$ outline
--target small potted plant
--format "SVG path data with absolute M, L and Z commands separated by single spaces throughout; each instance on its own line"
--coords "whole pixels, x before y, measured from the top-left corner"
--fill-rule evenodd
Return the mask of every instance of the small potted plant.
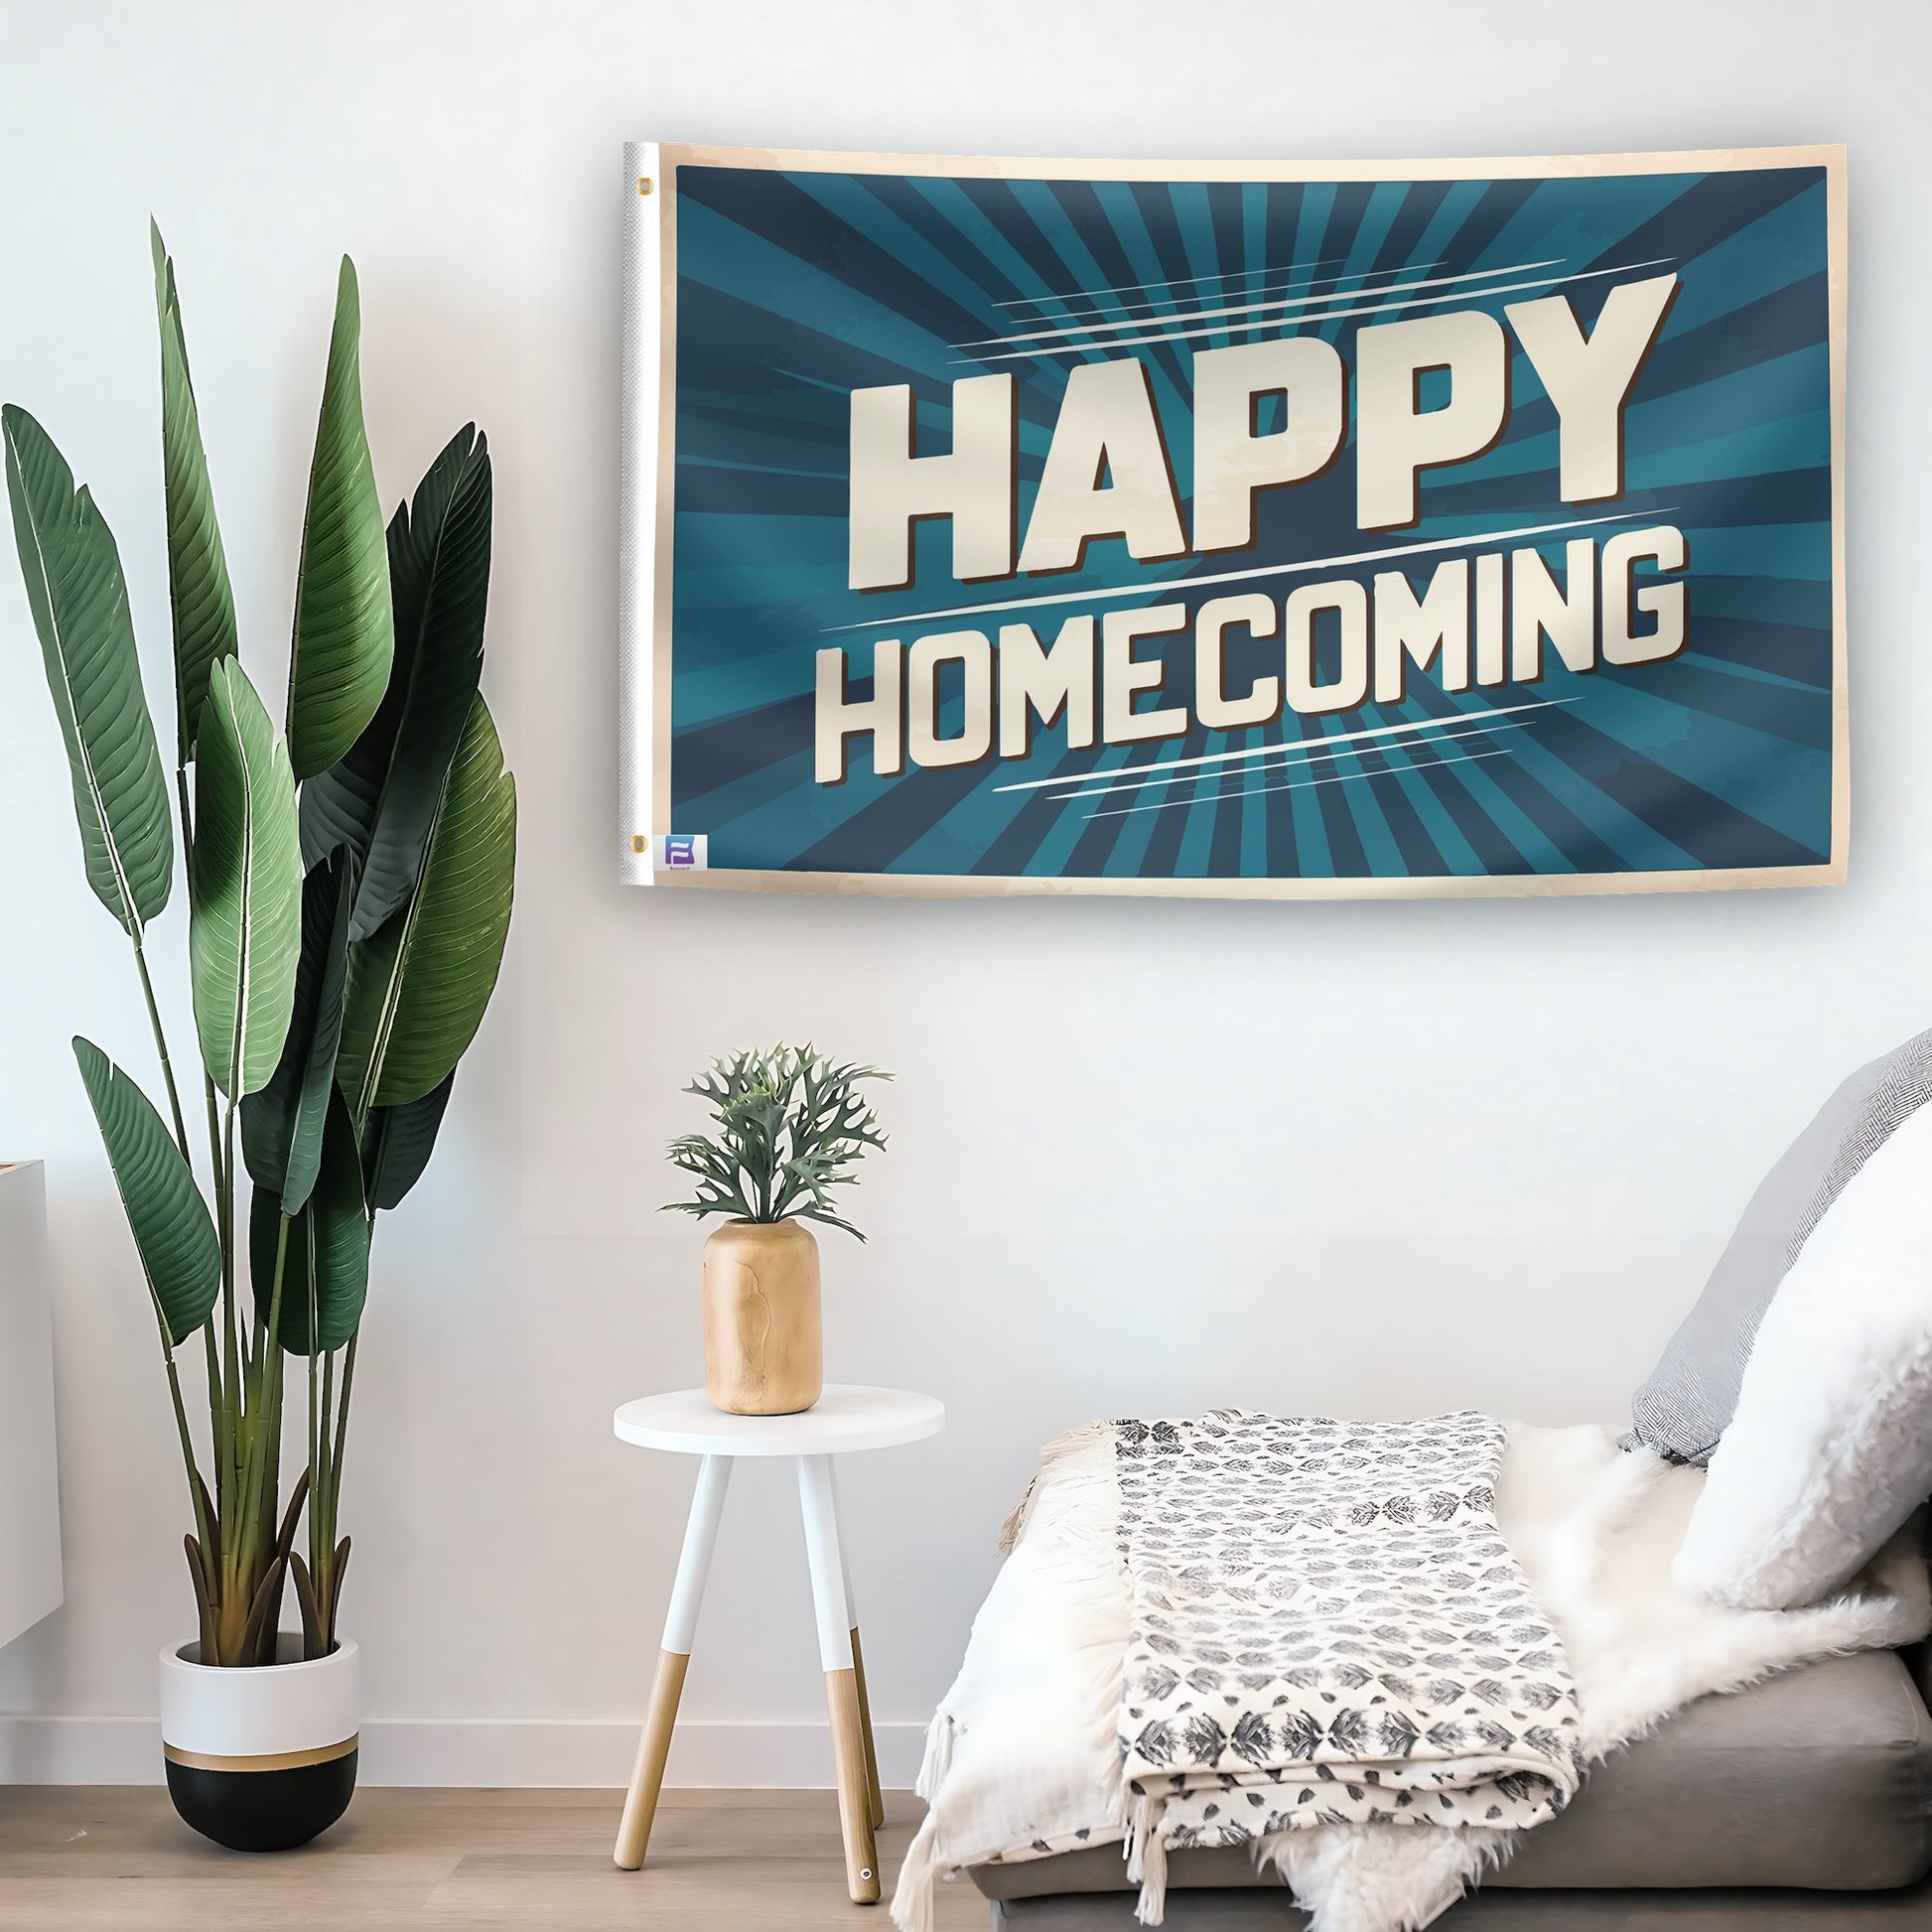
M 816 1239 L 804 1222 L 815 1221 L 866 1237 L 832 1208 L 833 1189 L 853 1183 L 864 1152 L 887 1146 L 875 1115 L 859 1091 L 860 1082 L 892 1077 L 875 1068 L 835 1063 L 811 1046 L 776 1045 L 720 1058 L 684 1090 L 708 1103 L 714 1131 L 678 1136 L 668 1146 L 671 1164 L 695 1179 L 694 1198 L 665 1204 L 668 1211 L 730 1217 L 706 1239 L 703 1263 L 706 1391 L 719 1410 L 738 1415 L 782 1415 L 810 1409 L 823 1391 L 823 1357 L 819 1259 Z
M 177 723 L 173 794 L 147 703 L 117 545 L 105 519 L 40 423 L 14 404 L 0 410 L 0 453 L 29 610 L 64 741 L 88 884 L 126 933 L 150 1025 L 162 1102 L 87 1039 L 73 1042 L 149 1294 L 182 1460 L 198 1637 L 161 1655 L 162 1737 L 168 1786 L 184 1821 L 235 1851 L 283 1850 L 324 1832 L 350 1802 L 357 1761 L 357 1647 L 337 1629 L 349 1538 L 339 1534 L 340 1485 L 373 1228 L 424 1173 L 462 1055 L 481 1025 L 503 954 L 514 883 L 515 793 L 480 684 L 490 547 L 491 483 L 486 445 L 471 426 L 458 433 L 384 530 L 363 425 L 358 369 L 359 304 L 352 265 L 342 264 L 298 571 L 285 728 L 279 731 L 246 672 L 188 362 L 173 265 L 155 232 L 152 249 L 161 340 L 163 462 Z M 176 837 L 187 854 L 187 935 L 199 1069 L 172 1056 L 145 950 L 175 884 Z M 290 1375 L 307 1386 L 307 1457 L 291 1482 L 280 1467 Z M 300 1630 L 281 1628 L 285 1599 L 299 1612 Z

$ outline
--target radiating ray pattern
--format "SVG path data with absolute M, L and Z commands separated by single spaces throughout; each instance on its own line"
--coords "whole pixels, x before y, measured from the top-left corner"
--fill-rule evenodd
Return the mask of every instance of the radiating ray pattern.
M 1826 867 L 1834 857 L 1836 674 L 1828 184 L 1819 165 L 1526 179 L 1354 182 L 1011 179 L 684 165 L 675 172 L 674 477 L 668 749 L 672 831 L 707 835 L 711 870 L 1052 881 L 1551 879 Z M 911 384 L 918 455 L 951 448 L 951 383 L 997 369 L 1018 381 L 1019 527 L 1024 532 L 1070 368 L 1112 356 L 1144 360 L 1191 530 L 1189 403 L 1194 352 L 1288 335 L 1320 334 L 1353 368 L 1356 337 L 1379 322 L 1565 294 L 1589 330 L 1609 290 L 1662 262 L 1681 283 L 1624 412 L 1624 493 L 1612 501 L 1568 504 L 1560 495 L 1558 414 L 1513 335 L 1506 432 L 1484 456 L 1422 473 L 1420 523 L 1371 535 L 1357 528 L 1353 424 L 1339 460 L 1314 481 L 1258 493 L 1253 548 L 1143 566 L 1115 539 L 1092 542 L 1077 573 L 960 584 L 942 522 L 917 527 L 910 588 L 870 594 L 847 589 L 848 406 L 855 387 Z M 1400 701 L 1136 745 L 1068 749 L 1065 719 L 1035 727 L 1028 757 L 879 776 L 861 748 L 839 785 L 813 780 L 814 671 L 821 647 L 850 651 L 850 696 L 869 696 L 872 641 L 954 627 L 1017 602 L 1048 641 L 1063 613 L 1179 602 L 1191 612 L 1234 573 L 1279 599 L 1315 559 L 1324 580 L 1405 568 L 1420 593 L 1439 557 L 1534 545 L 1562 581 L 1567 538 L 1671 523 L 1687 538 L 1688 646 L 1668 661 L 1572 673 L 1553 655 L 1542 679 L 1455 691 L 1412 664 Z M 1193 644 L 1185 629 L 1140 647 L 1165 665 L 1159 703 L 1195 709 Z M 1229 642 L 1230 690 L 1266 672 L 1268 644 L 1238 635 Z M 942 686 L 941 732 L 956 728 L 962 697 Z

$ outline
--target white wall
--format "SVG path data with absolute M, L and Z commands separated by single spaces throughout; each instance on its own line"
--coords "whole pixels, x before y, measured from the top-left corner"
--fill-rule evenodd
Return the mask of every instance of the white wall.
M 251 669 L 279 689 L 302 492 L 338 251 L 361 268 L 370 427 L 384 498 L 397 497 L 466 417 L 485 425 L 498 463 L 497 572 L 486 682 L 522 788 L 521 876 L 509 966 L 426 1184 L 383 1229 L 344 1502 L 356 1547 L 345 1621 L 364 1643 L 373 1776 L 617 1778 L 645 1687 L 690 1469 L 613 1444 L 617 1400 L 698 1378 L 697 1228 L 651 1211 L 670 1189 L 660 1144 L 691 1117 L 675 1089 L 705 1052 L 785 1034 L 891 1065 L 893 1149 L 863 1189 L 869 1247 L 827 1237 L 829 1357 L 835 1377 L 931 1388 L 953 1411 L 943 1439 L 852 1465 L 846 1482 L 876 1701 L 897 1759 L 948 1677 L 994 1561 L 989 1541 L 1042 1438 L 1092 1414 L 1250 1404 L 1385 1415 L 1472 1403 L 1547 1420 L 1615 1416 L 1712 1261 L 1753 1180 L 1840 1073 L 1932 1020 L 1925 558 L 1931 205 L 1922 101 L 1932 17 L 1918 4 L 1344 4 L 819 0 L 111 5 L 4 0 L 0 22 L 0 390 L 48 422 L 119 531 L 157 704 L 168 681 L 147 211 L 173 245 Z M 621 890 L 611 865 L 621 153 L 628 135 L 898 150 L 1354 157 L 1850 141 L 1854 225 L 1850 545 L 1856 780 L 1853 884 L 1839 892 L 1367 905 L 841 900 Z M 149 1315 L 66 1041 L 79 1028 L 145 1068 L 144 1026 L 118 931 L 83 890 L 56 732 L 12 569 L 0 585 L 0 1156 L 46 1156 L 57 1262 L 68 1606 L 0 1657 L 0 1711 L 97 1722 L 0 1725 L 0 1776 L 151 1774 L 155 1650 L 189 1632 L 183 1505 Z M 740 1480 L 688 1694 L 683 1776 L 755 1782 L 819 1771 L 818 1685 L 794 1512 L 775 1470 Z M 186 1045 L 180 917 L 156 941 Z

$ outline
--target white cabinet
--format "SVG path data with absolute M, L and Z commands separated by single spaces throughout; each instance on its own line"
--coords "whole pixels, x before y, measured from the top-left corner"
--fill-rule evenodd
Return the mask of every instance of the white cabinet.
M 63 1592 L 58 1503 L 50 1283 L 46 1255 L 44 1172 L 39 1162 L 0 1166 L 0 1644 L 6 1643 L 61 1604 Z

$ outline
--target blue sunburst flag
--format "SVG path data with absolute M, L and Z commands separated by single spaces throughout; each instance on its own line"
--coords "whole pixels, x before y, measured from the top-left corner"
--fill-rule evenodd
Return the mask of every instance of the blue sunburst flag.
M 624 518 L 624 844 L 628 876 L 698 884 L 861 891 L 1087 891 L 1322 896 L 1635 890 L 1836 882 L 1845 875 L 1849 797 L 1842 608 L 1843 153 L 1835 148 L 1381 170 L 1352 166 L 1325 180 L 1255 164 L 1009 164 L 634 147 Z

